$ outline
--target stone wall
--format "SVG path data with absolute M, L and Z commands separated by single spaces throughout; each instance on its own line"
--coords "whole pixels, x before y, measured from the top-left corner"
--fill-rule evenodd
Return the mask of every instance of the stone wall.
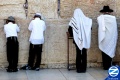
M 3 26 L 6 18 L 11 15 L 15 17 L 17 22 L 20 27 L 21 30 L 19 34 L 18 33 L 19 47 L 19 65 L 22 65 L 27 63 L 29 47 L 29 42 L 28 42 L 30 34 L 30 33 L 27 28 L 28 28 L 29 23 L 33 17 L 34 13 L 39 12 L 43 14 L 46 22 L 47 28 L 45 32 L 45 42 L 43 47 L 42 60 L 42 67 L 47 68 L 66 68 L 67 64 L 67 38 L 66 34 L 68 26 L 69 21 L 73 14 L 74 9 L 77 8 L 81 8 L 85 14 L 86 15 L 91 18 L 93 19 L 92 32 L 92 38 L 91 47 L 88 51 L 88 67 L 97 67 L 101 66 L 101 54 L 99 49 L 98 48 L 98 42 L 97 37 L 98 39 L 97 30 L 97 24 L 96 19 L 99 14 L 99 12 L 103 7 L 105 5 L 109 5 L 114 11 L 113 16 L 114 14 L 117 18 L 118 26 L 118 31 L 120 34 L 120 24 L 119 26 L 120 20 L 119 18 L 120 14 L 120 1 L 118 0 L 60 0 L 60 12 L 59 16 L 57 11 L 58 7 L 57 0 L 28 0 L 28 16 L 26 19 L 25 12 L 23 6 L 23 5 L 25 2 L 25 0 L 0 0 L 0 45 L 0 65 L 3 66 L 3 67 L 8 65 L 6 58 L 6 40 L 5 35 L 3 30 Z M 75 56 L 76 56 L 75 52 L 75 48 L 74 43 L 73 45 L 71 40 L 70 43 L 70 61 L 71 63 L 75 63 Z M 116 55 L 114 59 L 115 62 L 119 63 L 120 61 L 120 38 L 118 38 L 118 42 L 117 46 Z

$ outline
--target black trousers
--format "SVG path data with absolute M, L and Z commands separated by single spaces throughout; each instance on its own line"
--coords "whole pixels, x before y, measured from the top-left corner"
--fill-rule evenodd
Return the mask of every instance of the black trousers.
M 41 58 L 42 48 L 42 44 L 38 45 L 33 45 L 31 42 L 30 45 L 29 52 L 28 65 L 31 67 L 37 67 L 35 68 L 40 67 L 41 62 Z M 34 64 L 35 62 L 35 66 Z
M 7 53 L 7 60 L 9 64 L 8 69 L 16 69 L 17 68 L 18 60 L 18 54 L 19 44 L 17 38 L 18 37 L 9 37 L 8 36 L 6 45 Z
M 86 71 L 87 65 L 87 49 L 83 48 L 81 51 L 77 46 L 76 44 L 76 67 L 77 71 Z
M 108 55 L 103 52 L 102 53 L 102 57 L 103 65 L 103 69 L 107 70 L 111 67 L 112 63 L 112 58 L 108 56 Z

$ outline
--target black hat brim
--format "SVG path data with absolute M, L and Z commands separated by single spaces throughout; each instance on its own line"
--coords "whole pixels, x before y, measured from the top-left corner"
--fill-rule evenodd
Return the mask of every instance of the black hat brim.
M 113 12 L 113 10 L 112 9 L 106 10 L 102 9 L 104 10 L 100 10 L 100 12 Z

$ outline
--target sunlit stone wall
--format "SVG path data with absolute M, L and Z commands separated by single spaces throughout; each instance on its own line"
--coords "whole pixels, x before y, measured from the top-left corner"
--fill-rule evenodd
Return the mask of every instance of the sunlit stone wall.
M 120 18 L 119 20 L 120 12 L 120 1 L 118 0 L 60 0 L 60 14 L 58 14 L 58 1 L 56 0 L 28 0 L 28 15 L 26 19 L 25 11 L 23 7 L 23 5 L 25 2 L 25 0 L 0 0 L 0 66 L 5 67 L 8 65 L 6 57 L 6 40 L 5 35 L 3 30 L 3 26 L 6 18 L 9 16 L 14 16 L 16 19 L 17 24 L 19 25 L 21 30 L 19 34 L 18 32 L 19 48 L 19 66 L 26 64 L 28 59 L 29 43 L 28 39 L 29 41 L 30 32 L 28 31 L 28 27 L 29 23 L 33 18 L 34 13 L 39 12 L 43 14 L 47 27 L 46 31 L 45 32 L 45 42 L 43 46 L 42 61 L 42 66 L 40 67 L 49 68 L 66 68 L 67 66 L 67 38 L 66 34 L 68 27 L 68 25 L 69 21 L 73 14 L 75 8 L 81 8 L 86 16 L 87 16 L 93 19 L 92 32 L 92 36 L 91 47 L 88 51 L 88 57 L 87 55 L 88 61 L 88 67 L 100 67 L 101 65 L 101 53 L 98 47 L 98 42 L 97 37 L 98 39 L 97 30 L 98 28 L 96 20 L 97 16 L 101 13 L 98 12 L 103 8 L 104 5 L 109 5 L 114 11 L 113 16 L 114 14 L 117 18 L 118 26 L 118 31 L 120 34 Z M 72 45 L 72 40 L 70 40 L 70 47 L 69 45 L 70 51 L 69 49 L 70 55 L 70 63 L 75 63 L 75 58 L 76 54 L 75 51 L 75 47 L 73 43 Z M 114 59 L 114 62 L 119 63 L 120 61 L 120 38 L 118 38 L 117 48 L 116 51 L 116 55 Z

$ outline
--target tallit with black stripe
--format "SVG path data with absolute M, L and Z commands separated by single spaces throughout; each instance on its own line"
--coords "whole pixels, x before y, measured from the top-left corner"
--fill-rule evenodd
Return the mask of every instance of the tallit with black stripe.
M 81 50 L 84 48 L 89 49 L 90 48 L 91 38 L 91 31 L 92 23 L 92 19 L 89 18 L 84 15 L 81 9 L 75 9 L 73 16 L 70 21 L 69 26 L 71 26 L 73 30 L 73 34 L 74 40 L 76 44 L 79 48 Z

